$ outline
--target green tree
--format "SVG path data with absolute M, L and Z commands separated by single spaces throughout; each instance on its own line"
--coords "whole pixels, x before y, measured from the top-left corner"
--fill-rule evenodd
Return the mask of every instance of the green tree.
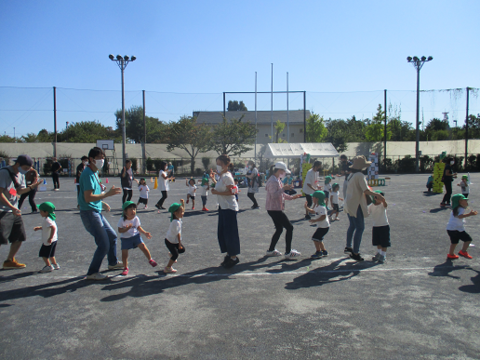
M 348 146 L 347 141 L 348 143 L 348 125 L 346 121 L 342 119 L 330 119 L 325 122 L 328 132 L 325 141 L 332 143 L 332 144 L 338 152 L 343 152 L 347 150 Z
M 167 149 L 170 152 L 177 148 L 182 149 L 188 153 L 191 159 L 191 174 L 194 175 L 195 165 L 195 159 L 199 152 L 203 152 L 207 150 L 211 136 L 211 129 L 203 124 L 197 124 L 197 117 L 182 116 L 178 122 L 174 122 L 169 125 L 167 130 L 169 142 Z
M 3 135 L 1 136 L 0 137 L 0 142 L 3 143 L 11 143 L 15 142 L 15 138 L 11 137 L 7 135 Z
M 243 101 L 238 102 L 237 100 L 232 101 L 231 99 L 228 103 L 227 110 L 228 111 L 248 111 L 248 110 Z
M 381 103 L 377 108 L 377 112 L 376 114 L 366 127 L 365 132 L 365 137 L 368 142 L 377 142 L 383 140 L 385 135 L 385 113 L 382 109 Z M 387 125 L 387 140 L 390 140 L 392 133 L 388 129 Z
M 27 135 L 23 135 L 21 138 L 21 141 L 24 142 L 28 143 L 39 142 L 38 137 L 35 133 L 27 133 Z
M 325 125 L 324 119 L 318 114 L 311 113 L 313 114 L 306 120 L 306 138 L 307 142 L 323 142 L 327 135 L 328 131 Z
M 38 132 L 37 137 L 38 142 L 53 142 L 54 134 L 49 132 L 45 129 L 43 129 Z
M 83 143 L 94 143 L 98 140 L 114 140 L 118 142 L 121 140 L 121 135 L 110 127 L 105 126 L 98 121 L 94 120 L 95 121 L 85 121 L 73 123 L 65 130 L 57 134 L 57 141 L 60 142 Z M 49 138 L 51 134 L 52 140 L 53 142 L 53 134 L 48 133 Z M 40 140 L 40 132 L 38 137 Z
M 286 125 L 287 124 L 283 123 L 279 120 L 278 119 L 274 125 L 274 136 L 275 138 L 273 142 L 276 143 L 286 143 L 287 141 L 281 138 L 280 135 L 283 131 Z
M 228 121 L 224 116 L 222 123 L 214 126 L 213 133 L 207 150 L 215 150 L 219 155 L 224 154 L 238 156 L 252 149 L 250 145 L 254 144 L 257 133 L 257 130 L 255 126 L 249 122 L 243 122 L 243 115 L 238 119 L 233 118 Z
M 144 139 L 143 107 L 139 106 L 133 106 L 125 111 L 126 133 L 127 137 L 137 143 L 142 143 Z M 167 126 L 157 118 L 145 116 L 146 130 L 146 143 L 161 143 L 166 140 L 165 135 Z M 121 135 L 122 129 L 122 110 L 118 110 L 115 113 L 117 130 Z

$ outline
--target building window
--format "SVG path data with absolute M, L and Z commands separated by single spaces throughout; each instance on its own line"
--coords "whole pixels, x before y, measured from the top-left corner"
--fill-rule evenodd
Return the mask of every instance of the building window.
M 265 134 L 265 136 L 267 139 L 269 135 L 267 134 Z
M 285 138 L 285 133 L 284 134 L 283 132 L 282 137 Z
M 303 133 L 303 129 L 299 129 L 299 133 Z
M 291 137 L 294 137 L 294 133 L 291 133 Z

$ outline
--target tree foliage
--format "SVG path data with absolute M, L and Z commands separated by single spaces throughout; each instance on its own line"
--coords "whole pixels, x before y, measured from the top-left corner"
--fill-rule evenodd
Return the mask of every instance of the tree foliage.
M 136 143 L 143 143 L 144 139 L 143 107 L 139 106 L 132 106 L 131 108 L 125 111 L 126 133 L 128 138 Z M 166 134 L 167 126 L 157 118 L 145 116 L 146 130 L 146 143 L 163 143 L 166 139 Z M 122 111 L 118 110 L 115 113 L 117 130 L 121 135 L 122 127 Z
M 385 111 L 381 110 L 383 109 L 380 103 L 377 108 L 377 112 L 376 114 L 367 126 L 365 132 L 365 137 L 368 142 L 376 142 L 384 140 L 385 134 Z M 387 125 L 387 140 L 390 140 L 392 134 L 389 130 Z
M 254 144 L 257 132 L 256 126 L 248 122 L 243 122 L 243 115 L 238 119 L 233 118 L 229 120 L 224 117 L 222 123 L 214 126 L 212 135 L 208 149 L 216 151 L 219 155 L 224 154 L 238 156 L 252 149 L 250 145 Z
M 233 101 L 231 100 L 228 102 L 227 111 L 248 111 L 248 110 L 243 101 L 238 102 L 240 101 L 235 100 Z
M 279 120 L 278 119 L 274 125 L 274 136 L 275 138 L 273 140 L 274 143 L 286 143 L 287 141 L 281 138 L 280 135 L 284 130 L 286 125 Z
M 324 119 L 318 114 L 311 113 L 313 114 L 306 120 L 306 142 L 323 142 L 327 135 L 328 131 L 325 125 Z

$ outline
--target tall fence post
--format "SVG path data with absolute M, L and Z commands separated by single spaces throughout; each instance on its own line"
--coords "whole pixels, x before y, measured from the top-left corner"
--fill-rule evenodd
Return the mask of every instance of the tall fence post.
M 144 131 L 142 155 L 142 161 L 143 167 L 142 165 L 143 170 L 143 174 L 146 174 L 146 126 L 145 107 L 145 90 L 142 90 L 143 100 L 143 121 Z
M 387 91 L 388 90 L 384 89 L 384 110 L 385 114 L 384 131 L 384 155 L 383 159 L 384 167 L 384 172 L 386 172 L 386 167 L 387 141 Z
M 57 120 L 56 101 L 56 88 L 54 85 L 53 90 L 54 109 L 54 133 L 53 150 L 53 154 L 55 158 L 57 155 Z
M 467 87 L 466 90 L 466 111 L 465 130 L 465 168 L 467 167 L 468 147 L 468 132 L 469 124 L 468 126 L 469 114 L 469 87 Z

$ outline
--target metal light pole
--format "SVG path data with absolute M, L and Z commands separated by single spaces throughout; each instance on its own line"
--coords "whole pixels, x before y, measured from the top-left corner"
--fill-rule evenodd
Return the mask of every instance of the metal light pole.
M 418 174 L 419 170 L 419 156 L 420 152 L 419 147 L 419 113 L 420 91 L 420 71 L 426 61 L 428 62 L 434 59 L 430 55 L 427 59 L 424 55 L 419 59 L 417 56 L 411 57 L 410 56 L 406 58 L 408 62 L 413 64 L 413 65 L 417 71 L 417 85 L 416 116 L 416 155 L 415 170 Z
M 129 62 L 136 60 L 136 57 L 132 55 L 131 58 L 126 55 L 123 57 L 118 54 L 115 58 L 111 53 L 109 56 L 110 60 L 115 61 L 119 67 L 121 71 L 122 98 L 122 150 L 123 166 L 126 161 L 126 137 L 125 114 L 125 100 L 124 79 L 124 71 Z

